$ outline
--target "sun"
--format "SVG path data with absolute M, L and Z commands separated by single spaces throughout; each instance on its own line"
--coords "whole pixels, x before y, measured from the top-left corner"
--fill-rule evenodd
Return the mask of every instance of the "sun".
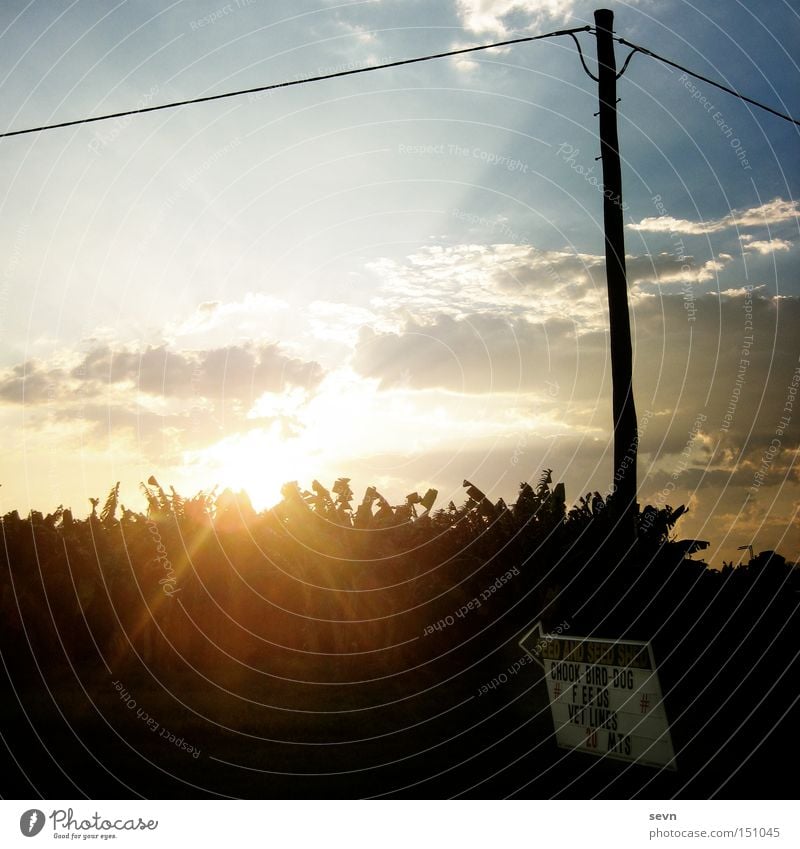
M 220 489 L 245 490 L 249 496 L 254 508 L 259 511 L 270 508 L 281 501 L 281 488 L 287 481 L 304 480 L 309 470 L 295 440 L 285 438 L 277 421 L 267 428 L 255 428 L 243 433 L 232 434 L 198 452 L 191 452 L 184 457 L 185 465 L 192 467 L 197 478 L 215 482 Z

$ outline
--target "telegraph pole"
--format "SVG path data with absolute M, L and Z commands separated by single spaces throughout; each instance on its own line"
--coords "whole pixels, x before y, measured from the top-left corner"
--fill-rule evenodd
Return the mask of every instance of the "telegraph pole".
M 638 433 L 632 383 L 632 351 L 625 256 L 622 198 L 622 184 L 617 125 L 616 90 L 617 73 L 613 35 L 613 11 L 601 9 L 594 12 L 597 43 L 599 108 L 599 130 L 604 190 L 603 204 L 607 285 L 609 309 L 614 435 L 614 489 L 615 514 L 620 522 L 622 533 L 635 538 Z

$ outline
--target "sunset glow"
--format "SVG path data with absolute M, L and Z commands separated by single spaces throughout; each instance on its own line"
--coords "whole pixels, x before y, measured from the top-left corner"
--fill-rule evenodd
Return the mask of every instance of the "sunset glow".
M 153 474 L 187 494 L 214 487 L 247 490 L 258 510 L 274 504 L 284 483 L 351 477 L 356 493 L 376 484 L 394 501 L 427 484 L 455 497 L 464 478 L 478 477 L 493 497 L 513 498 L 519 483 L 550 467 L 566 484 L 570 503 L 589 491 L 607 491 L 611 475 L 610 365 L 593 82 L 576 63 L 571 42 L 556 39 L 514 49 L 260 94 L 184 110 L 5 141 L 4 326 L 0 419 L 13 447 L 1 495 L 8 510 L 71 505 L 79 514 L 118 479 L 128 504 L 139 504 L 138 482 Z M 640 502 L 692 503 L 684 531 L 720 543 L 710 560 L 733 559 L 741 542 L 800 554 L 794 507 L 798 500 L 796 411 L 784 412 L 797 365 L 797 176 L 786 126 L 636 57 L 637 75 L 621 79 L 625 221 L 637 405 L 643 424 Z M 428 6 L 421 20 L 393 4 L 356 4 L 255 26 L 265 12 L 247 4 L 203 27 L 179 9 L 159 10 L 159 44 L 178 37 L 181 50 L 157 54 L 127 43 L 103 60 L 107 22 L 50 70 L 47 43 L 33 38 L 45 21 L 25 17 L 32 47 L 5 85 L 6 124 L 17 126 L 53 110 L 54 118 L 298 76 L 316 69 L 355 66 L 507 33 L 524 18 L 524 30 L 592 18 L 590 6 L 554 3 Z M 635 4 L 626 11 L 660 49 L 683 52 L 676 2 L 656 21 Z M 787 58 L 744 26 L 751 61 L 769 63 L 776 87 L 793 74 Z M 753 481 L 782 415 L 793 417 L 763 480 Z M 752 316 L 753 353 L 746 375 L 739 376 L 746 316 Z M 717 66 L 725 58 L 710 35 L 698 48 Z M 312 51 L 304 29 L 312 20 L 326 36 Z M 431 28 L 419 44 L 420 22 Z

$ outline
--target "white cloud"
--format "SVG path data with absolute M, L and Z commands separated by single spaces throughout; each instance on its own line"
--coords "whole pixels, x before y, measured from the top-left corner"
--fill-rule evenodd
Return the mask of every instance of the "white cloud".
M 574 6 L 573 0 L 458 0 L 457 9 L 463 26 L 474 33 L 488 33 L 499 36 L 509 35 L 509 17 L 518 14 L 526 19 L 523 27 L 514 27 L 514 29 L 529 29 L 538 25 L 546 19 L 566 20 L 571 16 Z
M 480 245 L 463 244 L 459 245 L 425 247 L 401 262 L 383 258 L 368 267 L 382 279 L 380 294 L 371 301 L 373 309 L 384 316 L 395 317 L 395 328 L 409 315 L 427 318 L 443 315 L 458 318 L 478 313 L 513 318 L 522 315 L 535 315 L 538 320 L 563 317 L 566 310 L 571 320 L 587 328 L 603 325 L 605 312 L 605 282 L 595 275 L 602 273 L 604 259 L 599 256 L 566 251 L 541 251 L 529 245 L 509 244 Z
M 719 231 L 730 225 L 721 221 L 699 222 L 693 222 L 686 219 L 679 219 L 665 215 L 666 216 L 647 217 L 636 223 L 631 223 L 627 225 L 629 229 L 640 232 L 663 233 L 680 233 L 690 235 L 700 235 Z
M 732 223 L 728 226 L 749 227 L 765 226 L 794 219 L 800 214 L 800 201 L 787 201 L 780 198 L 776 198 L 771 201 L 756 207 L 740 212 L 734 212 L 730 217 Z
M 793 246 L 790 241 L 783 239 L 755 240 L 753 236 L 748 234 L 744 234 L 739 237 L 742 244 L 742 250 L 746 252 L 756 252 L 762 255 L 767 255 L 775 252 L 784 251 L 789 251 Z
M 368 267 L 382 279 L 379 293 L 372 301 L 372 310 L 382 318 L 382 330 L 397 330 L 409 315 L 427 321 L 443 315 L 456 319 L 476 314 L 507 318 L 532 317 L 539 321 L 568 316 L 577 332 L 587 332 L 607 327 L 607 304 L 604 256 L 564 250 L 541 251 L 529 245 L 502 244 L 468 244 L 423 247 L 402 262 L 384 258 L 372 263 Z M 706 261 L 663 251 L 657 254 L 627 255 L 626 260 L 632 299 L 646 296 L 642 290 L 633 288 L 640 284 L 671 285 L 686 283 L 699 284 L 714 280 L 733 258 L 729 253 L 719 253 Z
M 691 256 L 677 256 L 671 253 L 663 252 L 656 255 L 626 256 L 627 272 L 630 285 L 646 283 L 662 285 L 692 283 L 701 283 L 716 279 L 717 274 L 732 260 L 732 255 L 720 252 L 715 258 L 698 265 Z
M 667 215 L 645 218 L 637 223 L 628 224 L 629 229 L 642 232 L 665 233 L 680 233 L 688 235 L 701 235 L 719 232 L 734 227 L 765 227 L 794 219 L 800 214 L 800 201 L 788 201 L 777 198 L 771 201 L 749 209 L 732 212 L 724 217 L 707 221 L 692 221 L 685 219 L 678 219 Z

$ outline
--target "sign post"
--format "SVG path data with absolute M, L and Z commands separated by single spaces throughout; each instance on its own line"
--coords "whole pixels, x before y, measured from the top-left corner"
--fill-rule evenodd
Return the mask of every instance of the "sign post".
M 646 642 L 544 634 L 540 622 L 520 640 L 520 646 L 544 668 L 557 745 L 564 748 L 604 757 L 661 768 L 676 769 L 675 756 L 658 676 L 651 646 Z

